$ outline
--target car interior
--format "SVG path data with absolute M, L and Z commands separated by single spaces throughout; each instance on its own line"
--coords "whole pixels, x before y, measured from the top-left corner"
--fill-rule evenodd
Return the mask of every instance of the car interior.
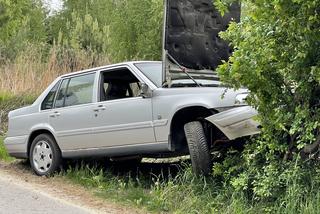
M 141 94 L 140 90 L 141 88 L 141 84 L 139 80 L 133 75 L 131 71 L 126 68 L 123 68 L 119 69 L 102 72 L 102 75 L 100 85 L 100 101 L 104 101 L 120 99 L 136 97 L 139 97 Z

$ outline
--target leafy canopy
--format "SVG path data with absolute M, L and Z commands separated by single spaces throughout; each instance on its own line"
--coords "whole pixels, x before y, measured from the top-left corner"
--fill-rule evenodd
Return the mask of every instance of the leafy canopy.
M 0 0 L 0 59 L 2 54 L 3 56 L 11 59 L 15 57 L 17 52 L 22 49 L 25 48 L 28 42 L 32 42 L 41 43 L 46 41 L 46 32 L 44 22 L 46 15 L 46 11 L 43 6 L 41 0 L 26 0 L 20 1 Z
M 232 178 L 234 185 L 240 188 L 252 190 L 255 196 L 266 197 L 273 197 L 285 189 L 288 185 L 288 178 L 293 177 L 293 170 L 300 168 L 305 169 L 306 165 L 310 164 L 310 160 L 303 162 L 299 161 L 293 165 L 287 160 L 298 160 L 301 156 L 297 154 L 306 146 L 316 142 L 320 134 L 320 41 L 320 0 L 242 0 L 242 5 L 245 9 L 244 14 L 240 23 L 232 23 L 226 32 L 221 33 L 222 38 L 231 42 L 235 50 L 229 61 L 220 66 L 218 71 L 223 81 L 230 86 L 237 88 L 245 86 L 252 92 L 249 102 L 257 108 L 260 114 L 260 120 L 263 128 L 261 136 L 249 145 L 243 155 L 242 161 L 239 167 L 240 176 L 236 179 Z M 219 0 L 214 3 L 220 10 L 225 11 L 233 0 Z M 305 172 L 312 173 L 313 167 Z
M 64 5 L 63 10 L 48 19 L 49 30 L 49 35 L 51 42 L 55 41 L 73 49 L 80 49 L 89 50 L 99 54 L 103 54 L 108 56 L 112 62 L 116 62 L 135 59 L 142 59 L 157 60 L 161 59 L 161 38 L 163 10 L 163 4 L 162 0 L 135 0 L 125 1 L 103 0 L 90 1 L 84 0 L 64 0 Z

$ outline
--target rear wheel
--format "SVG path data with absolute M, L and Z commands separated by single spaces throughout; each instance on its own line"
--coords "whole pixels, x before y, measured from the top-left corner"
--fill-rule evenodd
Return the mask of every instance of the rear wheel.
M 58 169 L 61 164 L 62 159 L 60 150 L 52 136 L 51 136 L 47 134 L 40 134 L 32 142 L 29 154 L 30 163 L 32 168 L 37 175 L 42 176 L 47 176 L 51 175 Z
M 204 132 L 203 125 L 198 121 L 194 121 L 186 124 L 185 124 L 184 128 L 188 146 L 190 154 L 192 164 L 193 172 L 197 175 L 207 175 L 211 173 L 211 171 L 212 165 L 210 152 L 206 137 Z

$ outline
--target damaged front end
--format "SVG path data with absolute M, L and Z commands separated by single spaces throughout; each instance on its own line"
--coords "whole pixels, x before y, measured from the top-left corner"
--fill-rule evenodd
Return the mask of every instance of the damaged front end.
M 258 113 L 255 109 L 249 106 L 243 106 L 241 107 L 237 107 L 211 116 L 205 119 L 215 125 L 219 130 L 223 132 L 226 137 L 230 140 L 233 140 L 242 137 L 254 135 L 260 133 L 260 124 L 255 119 Z
M 174 82 L 178 80 L 189 79 L 195 82 L 195 86 L 201 87 L 198 80 L 210 80 L 219 81 L 219 78 L 215 70 L 223 61 L 227 61 L 233 50 L 228 43 L 219 37 L 219 33 L 226 30 L 231 21 L 240 22 L 240 17 L 241 9 L 240 5 L 235 3 L 229 7 L 229 12 L 221 16 L 220 12 L 214 8 L 212 0 L 165 0 L 165 16 L 163 36 L 163 83 L 164 87 L 174 87 Z M 236 102 L 234 108 L 216 114 L 205 119 L 213 124 L 224 133 L 227 138 L 231 140 L 241 137 L 253 135 L 260 132 L 259 123 L 253 119 L 257 115 L 257 111 L 244 103 L 239 107 Z

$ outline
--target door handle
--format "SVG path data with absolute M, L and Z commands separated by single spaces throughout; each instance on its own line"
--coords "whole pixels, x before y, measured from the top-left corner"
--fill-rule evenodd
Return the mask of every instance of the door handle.
M 98 107 L 93 109 L 93 111 L 97 112 L 101 110 L 106 110 L 106 107 L 103 105 L 99 105 Z
M 48 115 L 53 118 L 58 117 L 61 115 L 58 111 L 53 112 L 55 113 Z

